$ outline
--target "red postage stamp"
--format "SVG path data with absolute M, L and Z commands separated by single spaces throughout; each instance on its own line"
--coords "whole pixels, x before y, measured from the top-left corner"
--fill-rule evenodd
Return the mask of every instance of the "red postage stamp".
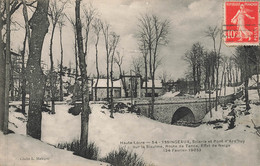
M 224 8 L 225 12 L 225 17 L 224 21 L 225 33 L 224 31 L 225 37 L 225 41 L 226 45 L 230 46 L 247 45 L 259 45 L 259 3 L 254 1 L 247 1 L 243 2 L 239 1 L 227 1 L 229 2 L 225 2 Z

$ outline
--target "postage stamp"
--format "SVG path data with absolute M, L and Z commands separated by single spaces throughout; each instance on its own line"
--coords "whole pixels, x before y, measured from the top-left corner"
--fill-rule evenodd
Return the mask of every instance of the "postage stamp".
M 224 7 L 224 28 L 225 40 L 225 44 L 229 46 L 248 45 L 259 45 L 259 2 L 255 1 L 227 1 L 229 2 L 225 2 Z

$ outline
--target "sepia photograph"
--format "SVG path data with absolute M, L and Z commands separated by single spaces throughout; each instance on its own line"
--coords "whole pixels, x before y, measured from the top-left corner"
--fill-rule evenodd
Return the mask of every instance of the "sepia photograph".
M 259 0 L 0 0 L 0 166 L 207 166 L 260 166 L 260 89 Z

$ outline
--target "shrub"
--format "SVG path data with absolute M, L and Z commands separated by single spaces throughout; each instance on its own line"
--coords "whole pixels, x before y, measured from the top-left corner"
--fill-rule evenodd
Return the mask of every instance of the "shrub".
M 75 105 L 75 106 L 70 108 L 68 111 L 68 113 L 70 113 L 75 116 L 79 115 L 82 110 L 82 106 L 80 105 Z
M 101 159 L 101 161 L 109 163 L 114 166 L 144 166 L 146 165 L 142 158 L 140 157 L 135 153 L 126 149 L 127 148 L 120 147 L 118 151 L 115 151 L 115 150 L 109 153 L 108 154 L 107 156 Z
M 46 112 L 50 114 L 51 113 L 53 112 L 50 110 L 48 105 L 44 104 L 44 106 L 43 104 L 41 108 L 42 110 L 40 111 L 45 112 Z
M 84 155 L 80 155 L 80 149 L 81 151 L 80 142 L 79 140 L 74 140 L 73 142 L 69 143 L 59 143 L 56 147 L 61 149 L 65 149 L 69 151 L 73 151 L 75 155 L 78 155 L 85 158 L 93 160 L 97 160 L 99 156 L 99 149 L 94 142 L 89 143 L 87 147 L 85 148 L 84 149 Z

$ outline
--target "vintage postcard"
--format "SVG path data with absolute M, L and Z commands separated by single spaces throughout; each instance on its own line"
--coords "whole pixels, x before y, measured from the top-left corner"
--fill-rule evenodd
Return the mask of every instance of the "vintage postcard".
M 0 166 L 149 166 L 260 166 L 260 75 L 259 18 L 259 0 L 54 0 L 0 0 Z

